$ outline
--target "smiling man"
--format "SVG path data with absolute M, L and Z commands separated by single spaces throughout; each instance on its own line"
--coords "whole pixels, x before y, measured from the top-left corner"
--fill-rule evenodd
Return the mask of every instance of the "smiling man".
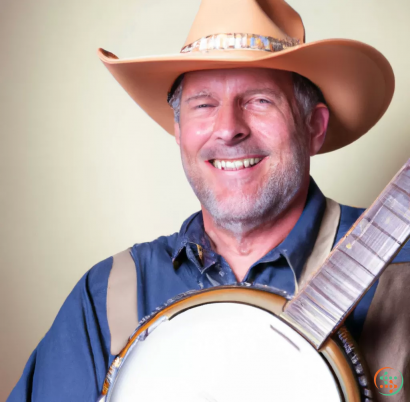
M 306 44 L 303 25 L 299 15 L 283 0 L 204 0 L 181 53 L 176 55 L 121 60 L 111 53 L 100 49 L 99 56 L 111 73 L 137 103 L 169 133 L 175 135 L 186 176 L 201 204 L 201 211 L 189 217 L 178 233 L 134 246 L 97 264 L 81 279 L 64 304 L 50 330 L 30 357 L 23 375 L 7 401 L 95 401 L 101 390 L 107 370 L 141 319 L 170 299 L 184 292 L 235 283 L 259 285 L 291 298 L 322 263 L 334 245 L 348 230 L 364 210 L 340 205 L 324 196 L 309 174 L 311 156 L 346 146 L 367 132 L 381 117 L 389 105 L 394 89 L 394 76 L 388 61 L 374 48 L 359 42 L 340 40 L 327 40 Z M 372 372 L 388 364 L 409 376 L 409 321 L 405 311 L 395 307 L 409 303 L 409 251 L 403 250 L 395 259 L 394 271 L 389 268 L 362 299 L 348 319 L 347 326 L 361 344 Z M 394 325 L 388 326 L 391 311 L 396 311 Z
M 289 72 L 256 68 L 248 69 L 199 71 L 186 74 L 170 101 L 175 111 L 175 138 L 181 149 L 182 162 L 188 179 L 203 208 L 202 213 L 206 233 L 209 237 L 214 250 L 226 260 L 238 281 L 242 281 L 252 265 L 285 239 L 298 220 L 304 208 L 309 186 L 309 168 L 310 156 L 316 154 L 323 144 L 329 116 L 328 108 L 320 101 L 322 97 L 319 91 L 305 79 Z M 297 86 L 295 91 L 295 83 L 304 83 L 305 87 Z M 305 90 L 310 86 L 312 95 Z M 304 111 L 303 104 L 308 105 Z

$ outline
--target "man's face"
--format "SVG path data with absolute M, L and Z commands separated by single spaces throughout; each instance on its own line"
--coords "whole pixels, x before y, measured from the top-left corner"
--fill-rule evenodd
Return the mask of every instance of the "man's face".
M 248 230 L 261 224 L 267 219 L 277 217 L 288 205 L 306 182 L 309 170 L 309 139 L 300 122 L 294 97 L 292 75 L 288 72 L 265 69 L 245 69 L 217 70 L 192 72 L 185 75 L 181 100 L 180 121 L 175 127 L 177 141 L 180 145 L 183 166 L 188 179 L 194 191 L 201 203 L 218 225 L 230 230 Z

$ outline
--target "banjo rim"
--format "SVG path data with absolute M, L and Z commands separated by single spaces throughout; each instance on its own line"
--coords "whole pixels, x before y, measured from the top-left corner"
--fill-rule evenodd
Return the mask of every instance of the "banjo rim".
M 338 383 L 341 393 L 347 402 L 361 402 L 361 395 L 357 380 L 342 348 L 335 340 L 330 336 L 318 351 L 308 338 L 289 323 L 282 319 L 281 315 L 288 300 L 266 289 L 231 285 L 209 288 L 184 295 L 177 300 L 172 302 L 141 321 L 140 325 L 130 337 L 127 344 L 113 362 L 104 381 L 102 395 L 108 396 L 109 389 L 115 384 L 115 379 L 128 353 L 132 347 L 146 331 L 156 323 L 164 319 L 170 320 L 185 311 L 198 306 L 213 303 L 239 303 L 262 309 L 274 315 L 283 322 L 290 327 L 312 345 L 322 356 L 328 365 Z

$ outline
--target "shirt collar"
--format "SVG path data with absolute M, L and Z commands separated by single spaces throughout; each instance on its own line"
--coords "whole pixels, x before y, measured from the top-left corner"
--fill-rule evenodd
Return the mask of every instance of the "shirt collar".
M 172 259 L 174 266 L 178 266 L 178 260 L 180 260 L 183 250 L 189 256 L 193 254 L 197 258 L 193 260 L 197 266 L 201 273 L 216 262 L 218 257 L 212 249 L 210 241 L 205 231 L 204 226 L 202 212 L 200 211 L 190 216 L 182 225 L 178 236 Z
M 307 198 L 304 209 L 296 224 L 286 238 L 276 247 L 259 260 L 258 263 L 265 262 L 278 258 L 277 255 L 281 255 L 286 258 L 289 265 L 293 270 L 298 281 L 300 277 L 307 259 L 310 255 L 315 244 L 325 210 L 326 206 L 326 199 L 318 187 L 313 178 L 310 178 L 310 183 Z
M 326 199 L 312 178 L 310 178 L 309 188 L 306 203 L 303 211 L 296 224 L 286 238 L 276 247 L 269 252 L 252 266 L 274 261 L 281 256 L 285 257 L 289 265 L 294 272 L 298 281 L 301 274 L 305 263 L 312 251 L 317 237 L 326 205 Z M 182 252 L 188 247 L 190 248 L 189 254 L 195 253 L 197 259 L 196 264 L 201 273 L 217 261 L 218 257 L 216 253 L 212 250 L 210 242 L 205 232 L 204 227 L 202 212 L 197 212 L 189 217 L 183 224 L 179 233 L 172 259 L 174 263 L 180 258 Z

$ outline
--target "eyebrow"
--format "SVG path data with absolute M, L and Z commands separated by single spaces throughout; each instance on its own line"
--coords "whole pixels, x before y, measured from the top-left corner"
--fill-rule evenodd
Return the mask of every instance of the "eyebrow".
M 270 88 L 261 88 L 257 89 L 253 89 L 246 91 L 238 96 L 242 97 L 245 96 L 250 96 L 260 94 L 270 95 L 282 101 L 285 97 L 283 93 L 283 92 Z M 191 96 L 183 102 L 188 104 L 188 103 L 194 100 L 200 99 L 203 98 L 209 98 L 213 96 L 212 92 L 206 91 L 202 91 L 197 94 Z
M 261 88 L 259 89 L 253 89 L 246 91 L 241 95 L 244 96 L 248 96 L 260 94 L 270 95 L 282 101 L 285 97 L 283 92 L 270 88 Z
M 208 91 L 202 91 L 197 94 L 192 96 L 191 96 L 184 101 L 184 103 L 188 103 L 194 100 L 201 98 L 208 98 L 212 97 L 212 94 Z

